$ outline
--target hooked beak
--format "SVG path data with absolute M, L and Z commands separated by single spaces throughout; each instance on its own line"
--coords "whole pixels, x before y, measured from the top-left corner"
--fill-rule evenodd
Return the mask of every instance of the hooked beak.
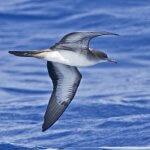
M 113 59 L 109 58 L 105 59 L 109 62 L 117 64 L 117 61 Z

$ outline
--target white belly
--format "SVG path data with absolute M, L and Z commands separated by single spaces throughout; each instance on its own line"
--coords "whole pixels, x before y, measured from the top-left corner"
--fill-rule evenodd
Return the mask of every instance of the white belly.
M 87 59 L 86 56 L 85 56 L 81 54 L 79 54 L 75 52 L 69 51 L 62 50 L 58 51 L 55 51 L 45 52 L 43 59 L 48 60 L 46 61 L 51 61 L 60 63 L 72 66 L 77 66 L 81 67 L 82 66 L 90 66 L 95 64 L 99 62 L 97 61 L 95 61 Z

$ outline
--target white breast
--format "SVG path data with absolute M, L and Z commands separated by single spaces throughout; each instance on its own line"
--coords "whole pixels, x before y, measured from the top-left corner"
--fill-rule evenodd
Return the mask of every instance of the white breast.
M 86 56 L 75 52 L 63 50 L 59 50 L 61 51 L 55 51 L 45 52 L 43 59 L 48 60 L 46 61 L 51 61 L 60 63 L 72 66 L 80 66 L 78 67 L 85 66 L 90 66 L 95 64 L 99 62 L 97 61 L 95 61 L 87 59 L 87 57 Z

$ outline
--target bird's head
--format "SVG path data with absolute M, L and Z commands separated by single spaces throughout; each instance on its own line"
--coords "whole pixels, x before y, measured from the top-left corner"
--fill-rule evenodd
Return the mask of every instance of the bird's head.
M 91 51 L 95 54 L 93 55 L 97 55 L 95 56 L 101 61 L 107 61 L 113 63 L 117 63 L 117 61 L 108 57 L 107 54 L 102 51 L 93 50 Z

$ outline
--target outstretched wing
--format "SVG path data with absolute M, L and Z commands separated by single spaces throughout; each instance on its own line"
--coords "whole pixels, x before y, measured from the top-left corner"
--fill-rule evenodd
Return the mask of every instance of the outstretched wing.
M 47 65 L 47 67 L 49 75 L 52 80 L 53 84 L 53 91 L 44 117 L 44 122 L 42 127 L 42 131 L 44 131 L 50 127 L 55 123 L 65 110 L 70 103 L 73 98 L 74 97 L 82 77 L 77 68 L 75 67 L 65 65 L 57 63 L 49 62 L 48 60 Z
M 51 49 L 60 49 L 60 50 L 62 49 L 79 51 L 83 50 L 87 50 L 89 47 L 89 43 L 91 39 L 98 36 L 107 35 L 119 35 L 114 33 L 108 32 L 73 32 L 71 33 L 70 33 L 66 35 L 57 43 L 53 46 L 52 45 Z

